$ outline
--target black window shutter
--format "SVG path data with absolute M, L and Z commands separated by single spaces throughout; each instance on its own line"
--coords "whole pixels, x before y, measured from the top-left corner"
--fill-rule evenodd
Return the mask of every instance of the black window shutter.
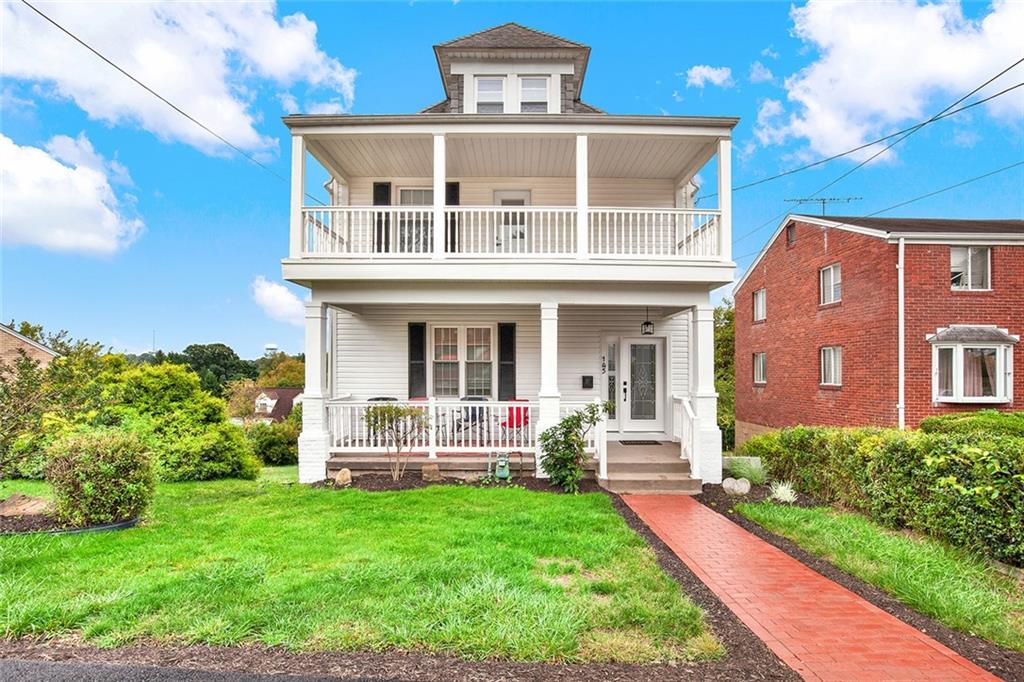
M 498 323 L 498 400 L 511 400 L 516 398 L 516 323 Z
M 457 214 L 453 214 L 448 216 L 446 234 L 446 244 L 445 251 L 453 253 L 458 251 L 458 233 L 459 219 Z M 460 186 L 459 182 L 446 182 L 445 195 L 445 204 L 448 206 L 460 206 Z
M 385 253 L 389 251 L 390 243 L 390 217 L 388 213 L 377 213 L 375 221 L 376 225 L 375 236 L 375 251 L 378 253 Z M 372 189 L 372 200 L 374 206 L 387 206 L 391 204 L 391 182 L 374 182 Z
M 427 397 L 426 380 L 426 323 L 408 323 L 408 355 L 409 359 L 408 372 L 408 398 L 422 398 Z

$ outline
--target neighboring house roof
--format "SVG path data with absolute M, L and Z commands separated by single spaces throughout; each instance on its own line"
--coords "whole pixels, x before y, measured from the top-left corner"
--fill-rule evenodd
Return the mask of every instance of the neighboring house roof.
M 0 333 L 6 333 L 21 342 L 53 357 L 58 357 L 60 354 L 56 351 L 16 331 L 12 328 L 4 324 L 0 323 Z
M 1019 337 L 1009 334 L 1007 329 L 998 328 L 994 325 L 952 325 L 947 328 L 941 328 L 934 334 L 927 335 L 926 339 L 933 344 L 954 343 L 988 343 L 1015 344 L 1019 341 Z
M 271 412 L 267 416 L 274 421 L 281 421 L 290 414 L 297 399 L 301 398 L 303 392 L 303 388 L 264 388 L 258 397 L 265 396 L 275 401 L 274 405 Z
M 908 241 L 939 243 L 969 242 L 983 240 L 1024 245 L 1024 220 L 1004 219 L 893 218 L 838 216 L 812 216 L 800 214 L 790 214 L 785 217 L 757 255 L 733 289 L 734 293 L 738 291 L 778 237 L 790 223 L 797 222 L 853 232 L 894 242 L 902 238 Z

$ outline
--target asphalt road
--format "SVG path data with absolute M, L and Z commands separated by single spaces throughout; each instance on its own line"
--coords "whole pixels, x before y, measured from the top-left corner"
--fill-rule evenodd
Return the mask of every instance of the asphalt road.
M 353 678 L 267 675 L 227 672 L 212 672 L 188 669 L 73 663 L 62 663 L 0 659 L 0 682 L 296 682 L 370 682 L 369 678 Z M 381 682 L 378 677 L 374 682 Z

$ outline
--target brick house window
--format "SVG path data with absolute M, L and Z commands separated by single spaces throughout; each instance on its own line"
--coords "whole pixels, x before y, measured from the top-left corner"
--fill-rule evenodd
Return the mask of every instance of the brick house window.
M 832 346 L 830 347 L 822 347 L 820 351 L 820 367 L 821 373 L 820 384 L 827 386 L 842 386 L 842 346 Z
M 1012 346 L 1008 344 L 987 346 L 970 344 L 938 345 L 933 347 L 933 397 L 936 402 L 993 403 L 1010 402 L 1012 398 Z
M 796 226 L 791 224 L 786 227 L 786 238 L 787 246 L 794 246 L 796 239 Z
M 951 276 L 951 288 L 955 290 L 987 290 L 991 288 L 990 277 L 990 247 L 950 247 Z
M 762 321 L 766 319 L 766 288 L 762 288 L 753 292 L 753 317 L 754 321 Z
M 766 352 L 758 352 L 753 354 L 753 380 L 755 384 L 766 384 Z
M 836 263 L 820 269 L 820 304 L 825 305 L 841 301 L 841 269 L 840 264 Z

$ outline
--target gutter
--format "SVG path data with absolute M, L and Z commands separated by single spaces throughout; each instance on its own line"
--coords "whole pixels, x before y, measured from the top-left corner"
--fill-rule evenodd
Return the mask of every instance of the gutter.
M 505 124 L 509 123 L 558 124 L 569 126 L 585 123 L 612 125 L 644 125 L 661 127 L 686 126 L 697 126 L 719 128 L 726 132 L 732 130 L 740 120 L 735 117 L 664 116 L 580 113 L 550 114 L 484 114 L 420 113 L 416 114 L 376 114 L 362 115 L 344 114 L 288 115 L 281 119 L 291 129 L 315 126 L 347 126 L 393 124 L 435 124 L 439 122 L 454 124 Z
M 898 243 L 898 262 L 897 266 L 898 274 L 898 401 L 897 405 L 898 417 L 898 428 L 903 431 L 906 427 L 905 422 L 905 237 L 900 237 Z

